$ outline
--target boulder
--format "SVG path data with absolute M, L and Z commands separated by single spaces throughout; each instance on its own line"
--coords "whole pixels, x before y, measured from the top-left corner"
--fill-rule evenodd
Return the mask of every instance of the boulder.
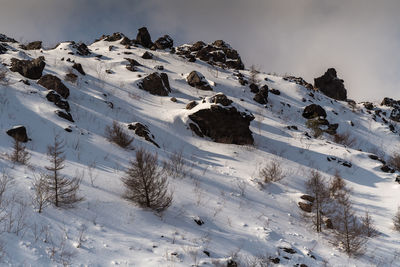
M 253 144 L 254 140 L 251 132 L 249 128 L 250 122 L 254 119 L 254 115 L 243 112 L 239 112 L 235 107 L 225 107 L 214 104 L 208 108 L 199 110 L 188 116 L 195 124 L 189 126 L 199 137 L 206 136 L 219 143 L 225 143 L 242 145 Z
M 363 104 L 366 109 L 369 110 L 373 110 L 374 108 L 374 107 L 373 103 L 369 102 L 364 102 Z
M 0 42 L 5 42 L 16 43 L 18 42 L 14 39 L 7 36 L 3 34 L 0 34 Z
M 301 77 L 290 76 L 286 76 L 282 78 L 284 79 L 283 80 L 295 83 L 299 85 L 303 86 L 308 89 L 311 90 L 313 89 L 313 85 L 307 82 Z
M 328 218 L 324 220 L 325 225 L 327 229 L 334 229 L 332 221 L 330 218 Z
M 141 27 L 143 28 L 138 29 L 138 33 L 136 39 L 137 44 L 139 44 L 146 48 L 151 48 L 151 47 L 153 44 L 151 40 L 151 37 L 146 27 Z
M 251 92 L 254 93 L 258 93 L 259 92 L 259 88 L 258 85 L 257 85 L 253 83 L 252 82 L 249 86 Z
M 390 115 L 390 119 L 397 122 L 400 122 L 400 107 L 397 108 L 396 106 L 395 108 L 393 108 Z
M 210 99 L 211 103 L 217 104 L 221 104 L 223 106 L 228 106 L 232 104 L 233 102 L 233 101 L 227 98 L 227 96 L 222 93 L 217 93 L 217 94 L 211 97 Z
M 138 84 L 139 88 L 149 92 L 150 94 L 162 96 L 167 96 L 171 90 L 169 83 L 168 77 L 166 73 L 160 73 L 156 72 L 147 76 Z
M 74 121 L 71 114 L 70 113 L 59 110 L 56 110 L 55 112 L 58 116 L 71 122 L 75 122 Z
M 315 197 L 308 195 L 305 194 L 300 197 L 302 199 L 310 202 L 313 203 L 315 199 Z
M 397 101 L 391 98 L 386 97 L 382 100 L 381 105 L 390 106 L 388 107 L 393 107 L 397 108 L 400 107 L 400 102 L 398 99 Z
M 6 45 L 2 44 L 0 44 L 0 55 L 6 53 L 8 49 L 7 49 Z
M 205 78 L 201 73 L 196 71 L 192 71 L 188 76 L 186 79 L 188 84 L 191 86 L 201 90 L 210 91 L 212 91 L 212 89 L 210 85 L 208 83 Z
M 47 75 L 42 76 L 37 83 L 42 86 L 48 89 L 49 90 L 54 90 L 64 98 L 68 98 L 69 94 L 69 90 L 62 82 L 59 78 L 50 74 L 45 74 Z
M 11 59 L 11 66 L 10 70 L 14 72 L 18 72 L 19 73 L 23 76 L 30 79 L 35 79 L 33 80 L 39 79 L 42 75 L 43 70 L 46 64 L 45 64 L 44 60 L 45 60 L 43 56 L 40 57 L 33 60 L 21 60 L 14 58 Z
M 77 54 L 83 56 L 87 56 L 91 54 L 90 50 L 89 49 L 85 43 L 81 42 L 76 44 L 75 42 L 72 42 L 72 46 L 76 51 Z
M 256 93 L 253 99 L 258 103 L 261 104 L 267 104 L 268 102 L 268 87 L 269 86 L 265 85 L 261 87 L 258 93 Z
M 306 106 L 304 109 L 302 116 L 307 119 L 311 119 L 315 118 L 320 117 L 326 118 L 327 115 L 325 110 L 319 105 L 316 104 L 313 104 Z
M 27 132 L 25 126 L 14 126 L 14 127 L 10 129 L 6 132 L 9 136 L 13 137 L 16 141 L 23 142 L 27 142 L 29 139 L 27 135 Z
M 280 95 L 280 91 L 276 89 L 271 89 L 270 92 L 275 95 Z
M 100 39 L 103 39 L 104 41 L 113 42 L 123 39 L 122 38 L 125 36 L 121 33 L 117 32 L 111 35 L 103 36 L 104 37 Z
M 131 41 L 128 37 L 125 36 L 125 38 L 124 36 L 120 43 L 122 45 L 126 46 L 130 46 L 132 42 Z
M 70 111 L 70 107 L 68 101 L 61 99 L 61 96 L 56 92 L 52 90 L 46 95 L 46 99 L 50 102 L 53 102 L 56 106 L 62 109 L 63 109 L 68 112 Z
M 173 47 L 173 39 L 168 35 L 163 35 L 165 36 L 161 37 L 155 41 L 154 45 L 155 45 L 157 49 L 162 49 L 160 50 L 169 49 Z
M 191 101 L 186 105 L 186 109 L 190 110 L 194 108 L 194 107 L 198 105 L 199 104 L 195 101 Z
M 142 56 L 143 59 L 153 59 L 153 54 L 149 52 L 146 51 Z
M 144 138 L 147 141 L 153 144 L 157 147 L 160 148 L 160 147 L 154 140 L 154 135 L 151 134 L 150 131 L 147 126 L 137 122 L 138 123 L 133 123 L 128 125 L 128 129 L 133 130 L 135 133 L 137 135 Z
M 129 71 L 136 72 L 138 69 L 137 70 L 136 66 L 141 66 L 141 64 L 135 60 L 134 59 L 126 58 L 125 59 L 130 63 L 126 65 L 126 67 Z
M 80 74 L 85 75 L 86 75 L 86 74 L 83 69 L 81 64 L 79 63 L 74 63 L 72 67 L 73 69 L 77 70 Z
M 21 49 L 28 50 L 38 50 L 42 48 L 42 41 L 33 41 L 35 42 L 31 42 L 25 45 L 20 45 Z
M 336 70 L 333 68 L 329 68 L 325 73 L 325 74 L 320 77 L 314 79 L 314 87 L 321 91 L 322 93 L 331 98 L 338 100 L 345 101 L 347 98 L 347 91 L 344 86 L 344 81 L 338 78 L 337 75 Z
M 312 212 L 312 204 L 310 203 L 299 202 L 298 204 L 299 208 L 305 212 L 310 213 Z

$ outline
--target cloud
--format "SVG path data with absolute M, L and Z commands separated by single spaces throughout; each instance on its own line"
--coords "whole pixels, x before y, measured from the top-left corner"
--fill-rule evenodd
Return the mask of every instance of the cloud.
M 61 40 L 81 40 L 89 42 L 103 34 L 120 31 L 132 37 L 136 36 L 137 28 L 147 25 L 154 39 L 162 34 L 170 34 L 178 44 L 200 40 L 209 41 L 224 39 L 240 52 L 247 66 L 254 64 L 259 65 L 263 71 L 269 72 L 286 73 L 302 76 L 311 83 L 313 78 L 323 74 L 328 67 L 336 67 L 339 77 L 344 79 L 349 96 L 357 100 L 381 100 L 385 95 L 400 99 L 400 93 L 397 89 L 400 79 L 400 56 L 398 50 L 400 43 L 400 31 L 396 12 L 400 9 L 400 2 L 395 0 L 374 1 L 340 0 L 336 1 L 320 0 L 204 0 L 200 1 L 182 0 L 163 1 L 159 0 L 136 1 L 122 0 L 32 0 L 28 1 L 12 0 L 3 0 L 0 12 L 0 23 L 6 34 L 27 40 L 42 39 L 51 44 Z

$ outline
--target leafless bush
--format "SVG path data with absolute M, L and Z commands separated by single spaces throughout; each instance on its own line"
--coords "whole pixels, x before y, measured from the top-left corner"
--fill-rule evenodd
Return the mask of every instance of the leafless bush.
M 282 169 L 281 164 L 278 160 L 272 160 L 266 164 L 266 166 L 261 169 L 259 173 L 259 176 L 263 179 L 264 183 L 278 182 L 278 181 L 282 180 L 285 176 L 285 175 Z
M 38 213 L 41 213 L 44 208 L 50 203 L 49 200 L 49 192 L 47 186 L 46 180 L 46 176 L 45 174 L 41 174 L 37 177 L 35 177 L 32 184 L 34 192 L 32 198 L 32 202 L 33 206 L 37 209 Z
M 258 77 L 257 77 L 259 73 L 260 73 L 259 68 L 254 65 L 252 65 L 250 66 L 250 70 L 249 83 L 252 84 L 252 83 L 258 85 L 260 81 L 259 81 Z
M 340 134 L 338 133 L 333 136 L 333 141 L 336 143 L 344 145 L 348 147 L 353 147 L 356 143 L 357 142 L 356 138 L 352 137 L 350 133 L 348 132 L 347 132 Z
M 143 149 L 136 150 L 136 159 L 130 162 L 130 167 L 126 170 L 125 175 L 122 180 L 125 185 L 126 189 L 125 197 L 140 206 L 140 207 L 149 208 L 157 212 L 162 212 L 170 206 L 172 202 L 172 194 L 168 192 L 168 184 L 167 177 L 164 170 L 159 167 L 157 154 L 153 155 L 152 153 L 148 152 Z
M 116 121 L 113 121 L 113 122 L 112 126 L 106 126 L 106 127 L 105 131 L 106 137 L 109 141 L 114 143 L 118 145 L 123 148 L 128 148 L 132 142 L 133 142 L 134 138 L 130 137 Z
M 394 230 L 395 228 L 395 230 L 400 232 L 400 207 L 399 205 L 398 210 L 393 218 Z
M 392 155 L 389 160 L 389 164 L 398 171 L 400 171 L 400 154 L 396 153 Z
M 363 229 L 363 233 L 368 237 L 374 237 L 379 235 L 379 233 L 377 229 L 375 227 L 373 220 L 369 214 L 369 213 L 367 210 L 365 213 L 365 216 L 361 218 Z
M 189 168 L 186 164 L 185 160 L 183 156 L 183 152 L 181 149 L 180 151 L 176 151 L 171 154 L 168 161 L 164 162 L 164 169 L 168 175 L 174 178 L 185 178 L 188 174 L 190 172 Z
M 15 139 L 13 139 L 13 149 L 12 153 L 8 155 L 9 159 L 14 163 L 27 164 L 29 159 L 30 159 L 30 156 L 28 151 L 26 151 L 26 147 L 19 140 Z
M 346 183 L 344 179 L 340 176 L 339 172 L 336 172 L 330 183 L 329 188 L 329 192 L 331 197 L 335 199 L 339 199 L 341 196 L 341 195 L 350 193 L 350 189 L 346 187 Z

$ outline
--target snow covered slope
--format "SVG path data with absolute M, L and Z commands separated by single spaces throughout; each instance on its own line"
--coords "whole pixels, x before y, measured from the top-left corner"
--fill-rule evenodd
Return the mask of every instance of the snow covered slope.
M 399 266 L 400 234 L 392 229 L 392 219 L 399 204 L 400 184 L 394 182 L 398 173 L 386 173 L 381 170 L 382 163 L 368 158 L 371 153 L 386 159 L 398 150 L 399 135 L 391 131 L 380 117 L 369 113 L 362 103 L 351 108 L 346 102 L 337 101 L 277 76 L 260 73 L 257 77 L 261 84 L 280 91 L 279 95 L 269 93 L 267 106 L 256 103 L 248 86 L 241 86 L 233 70 L 214 67 L 200 60 L 190 62 L 167 50 L 152 51 L 139 46 L 128 49 L 118 41 L 110 42 L 102 40 L 89 45 L 92 55 L 79 56 L 71 43 L 65 42 L 50 50 L 21 50 L 18 43 L 7 43 L 8 51 L 0 56 L 2 63 L 9 65 L 12 58 L 31 59 L 44 55 L 46 64 L 43 74 L 51 74 L 59 77 L 70 90 L 69 103 L 74 123 L 61 118 L 55 112 L 58 108 L 46 99 L 48 90 L 30 79 L 30 86 L 19 80 L 27 80 L 16 72 L 7 71 L 7 76 L 0 86 L 0 169 L 13 179 L 9 194 L 15 193 L 15 213 L 24 206 L 25 223 L 20 232 L 7 228 L 7 220 L 2 223 L 2 264 L 12 266 L 51 266 L 55 265 L 94 266 L 226 266 L 230 259 L 247 266 L 254 258 L 279 259 L 279 263 L 267 262 L 276 266 L 382 266 Z M 326 229 L 318 236 L 309 222 L 304 220 L 297 204 L 301 195 L 305 193 L 305 182 L 313 169 L 319 170 L 328 180 L 337 170 L 353 190 L 351 197 L 358 216 L 368 210 L 381 234 L 368 240 L 365 254 L 357 258 L 350 258 L 331 243 L 331 230 Z M 120 179 L 138 147 L 157 153 L 160 161 L 166 161 L 175 153 L 183 153 L 187 174 L 184 178 L 169 178 L 169 186 L 173 193 L 173 203 L 161 216 L 140 208 L 123 198 L 124 187 Z M 201 138 L 190 130 L 188 116 L 205 103 L 191 110 L 185 108 L 190 101 L 212 96 L 219 92 L 225 94 L 239 108 L 252 113 L 255 117 L 250 125 L 255 145 L 238 145 L 217 143 L 207 138 Z M 70 177 L 80 174 L 83 178 L 79 194 L 86 199 L 68 210 L 48 205 L 40 215 L 31 205 L 32 181 L 49 163 L 45 152 L 57 133 L 65 140 L 66 163 L 62 173 Z M 312 103 L 319 104 L 326 110 L 329 123 L 339 123 L 338 133 L 349 133 L 355 140 L 350 148 L 333 142 L 330 135 L 324 134 L 319 138 L 308 138 L 304 132 L 310 132 L 302 115 L 304 107 Z M 160 148 L 125 129 L 134 138 L 133 149 L 123 149 L 105 139 L 105 130 L 114 120 L 125 126 L 133 122 L 139 122 L 147 126 Z M 24 125 L 31 140 L 26 144 L 31 156 L 28 165 L 13 164 L 6 156 L 12 149 L 12 138 L 5 132 L 16 125 Z M 168 97 L 153 95 L 138 88 L 138 82 L 161 65 L 168 76 L 171 92 Z M 284 180 L 261 187 L 258 172 L 269 160 L 277 160 L 285 171 Z M 194 69 L 204 75 L 214 91 L 203 91 L 187 85 L 186 77 Z M 137 73 L 126 70 L 127 58 L 138 60 Z M 81 64 L 87 75 L 82 75 L 72 69 L 73 61 Z M 64 81 L 65 75 L 71 72 L 79 76 L 75 82 Z M 153 54 L 153 59 L 145 59 L 141 57 L 146 50 Z M 251 75 L 248 69 L 239 72 L 247 79 Z M 382 113 L 390 114 L 389 107 L 381 106 Z M 351 163 L 351 167 L 343 166 L 340 161 Z M 199 219 L 205 223 L 201 225 L 195 223 Z M 337 159 L 328 161 L 327 156 Z

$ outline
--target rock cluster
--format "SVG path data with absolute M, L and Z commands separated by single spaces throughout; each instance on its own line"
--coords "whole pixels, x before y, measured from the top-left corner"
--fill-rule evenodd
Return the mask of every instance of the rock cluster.
M 347 99 L 347 91 L 344 86 L 344 82 L 343 80 L 338 78 L 337 75 L 336 70 L 333 68 L 329 68 L 325 73 L 325 74 L 320 77 L 314 79 L 314 87 L 316 88 L 324 94 L 329 97 L 337 100 L 344 101 Z

